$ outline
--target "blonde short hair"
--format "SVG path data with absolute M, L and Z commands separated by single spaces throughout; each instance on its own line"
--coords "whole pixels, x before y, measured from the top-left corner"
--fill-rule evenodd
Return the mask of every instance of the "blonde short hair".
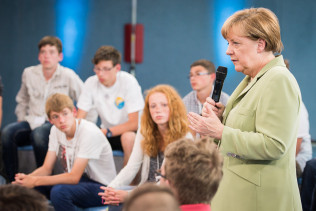
M 182 138 L 168 145 L 165 151 L 165 176 L 171 185 L 176 190 L 178 199 L 180 204 L 188 204 L 209 203 L 214 196 L 217 190 L 223 175 L 222 167 L 223 165 L 223 159 L 216 147 L 216 145 L 211 138 L 207 138 L 199 139 L 194 142 L 190 139 Z
M 280 28 L 278 19 L 274 13 L 270 10 L 265 8 L 249 8 L 251 9 L 246 9 L 238 11 L 228 18 L 223 25 L 221 31 L 223 38 L 227 39 L 228 34 L 232 28 L 236 27 L 242 31 L 243 35 L 247 37 L 252 40 L 256 40 L 261 39 L 265 40 L 266 44 L 265 51 L 271 51 L 274 53 L 281 53 L 283 49 L 283 45 L 281 39 Z
M 46 110 L 47 117 L 50 118 L 50 114 L 52 111 L 57 112 L 61 112 L 64 108 L 68 108 L 72 111 L 74 109 L 74 105 L 73 102 L 70 97 L 64 94 L 58 93 L 52 95 L 47 99 L 46 104 L 45 110 Z

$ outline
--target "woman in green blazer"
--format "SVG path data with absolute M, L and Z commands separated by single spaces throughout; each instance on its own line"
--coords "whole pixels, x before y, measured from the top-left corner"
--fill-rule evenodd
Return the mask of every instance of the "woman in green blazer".
M 283 46 L 281 40 L 279 23 L 277 18 L 273 12 L 264 8 L 252 8 L 239 11 L 227 19 L 222 28 L 221 34 L 228 42 L 227 52 L 235 66 L 236 71 L 244 73 L 245 77 L 232 94 L 225 109 L 221 103 L 216 103 L 209 97 L 203 107 L 202 116 L 194 113 L 188 113 L 191 129 L 201 134 L 213 137 L 217 139 L 224 158 L 223 179 L 211 204 L 212 211 L 226 211 L 230 210 L 243 211 L 297 211 L 302 210 L 296 177 L 295 162 L 295 150 L 301 100 L 300 89 L 294 77 L 286 67 L 282 55 L 275 56 L 275 53 L 281 53 Z

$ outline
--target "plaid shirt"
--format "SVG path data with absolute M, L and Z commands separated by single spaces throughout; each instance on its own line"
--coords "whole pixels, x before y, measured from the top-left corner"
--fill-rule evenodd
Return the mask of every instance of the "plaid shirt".
M 43 75 L 42 69 L 42 65 L 27 67 L 23 72 L 22 77 L 22 82 L 21 87 L 16 97 L 17 105 L 15 111 L 18 121 L 27 121 L 33 129 L 41 125 L 35 121 L 39 117 L 45 119 L 46 115 L 45 111 L 45 107 L 46 99 L 51 95 L 55 93 L 62 93 L 67 95 L 76 102 L 77 102 L 83 86 L 83 83 L 77 74 L 72 70 L 68 68 L 58 65 L 57 69 L 50 80 L 46 81 Z

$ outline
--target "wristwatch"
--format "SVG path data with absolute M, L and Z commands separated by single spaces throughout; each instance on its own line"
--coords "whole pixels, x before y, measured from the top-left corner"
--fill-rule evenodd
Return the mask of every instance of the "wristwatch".
M 107 130 L 106 137 L 108 138 L 112 137 L 112 133 L 108 127 Z

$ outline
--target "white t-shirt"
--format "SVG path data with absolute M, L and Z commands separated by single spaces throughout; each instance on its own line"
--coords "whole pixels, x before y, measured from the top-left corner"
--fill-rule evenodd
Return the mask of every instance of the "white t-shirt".
M 127 164 L 119 173 L 115 178 L 109 185 L 109 187 L 117 188 L 129 185 L 136 175 L 140 168 L 141 168 L 141 177 L 140 184 L 142 184 L 146 182 L 148 178 L 150 165 L 150 156 L 145 153 L 144 152 L 142 148 L 141 143 L 144 138 L 141 133 L 139 128 L 137 132 L 132 152 Z M 194 140 L 192 135 L 189 131 L 184 138 L 186 138 Z
M 141 88 L 138 83 L 134 76 L 128 73 L 120 70 L 117 74 L 116 83 L 111 87 L 107 87 L 100 83 L 96 75 L 89 77 L 84 84 L 84 87 L 79 99 L 77 106 L 81 109 L 88 112 L 91 108 L 95 107 L 100 117 L 102 125 L 101 126 L 102 128 L 106 128 L 118 125 L 128 121 L 128 114 L 142 110 L 144 106 L 144 100 L 142 95 Z
M 77 124 L 75 136 L 72 140 L 67 140 L 65 134 L 59 130 L 54 126 L 52 127 L 49 138 L 49 147 L 48 151 L 55 151 L 57 158 L 61 163 L 64 169 L 64 172 L 70 172 L 76 158 L 82 158 L 89 159 L 88 163 L 85 169 L 85 172 L 89 178 L 102 184 L 107 185 L 110 181 L 114 179 L 116 175 L 116 171 L 111 147 L 109 143 L 104 135 L 98 127 L 94 124 L 90 122 L 85 120 L 81 120 L 78 126 L 78 120 L 76 120 L 76 124 Z
M 300 120 L 297 138 L 302 138 L 302 142 L 300 148 L 300 150 L 296 157 L 296 160 L 300 166 L 302 171 L 304 170 L 306 163 L 306 162 L 312 158 L 312 153 L 311 136 L 309 132 L 309 125 L 308 112 L 303 102 L 301 104 L 300 116 Z

